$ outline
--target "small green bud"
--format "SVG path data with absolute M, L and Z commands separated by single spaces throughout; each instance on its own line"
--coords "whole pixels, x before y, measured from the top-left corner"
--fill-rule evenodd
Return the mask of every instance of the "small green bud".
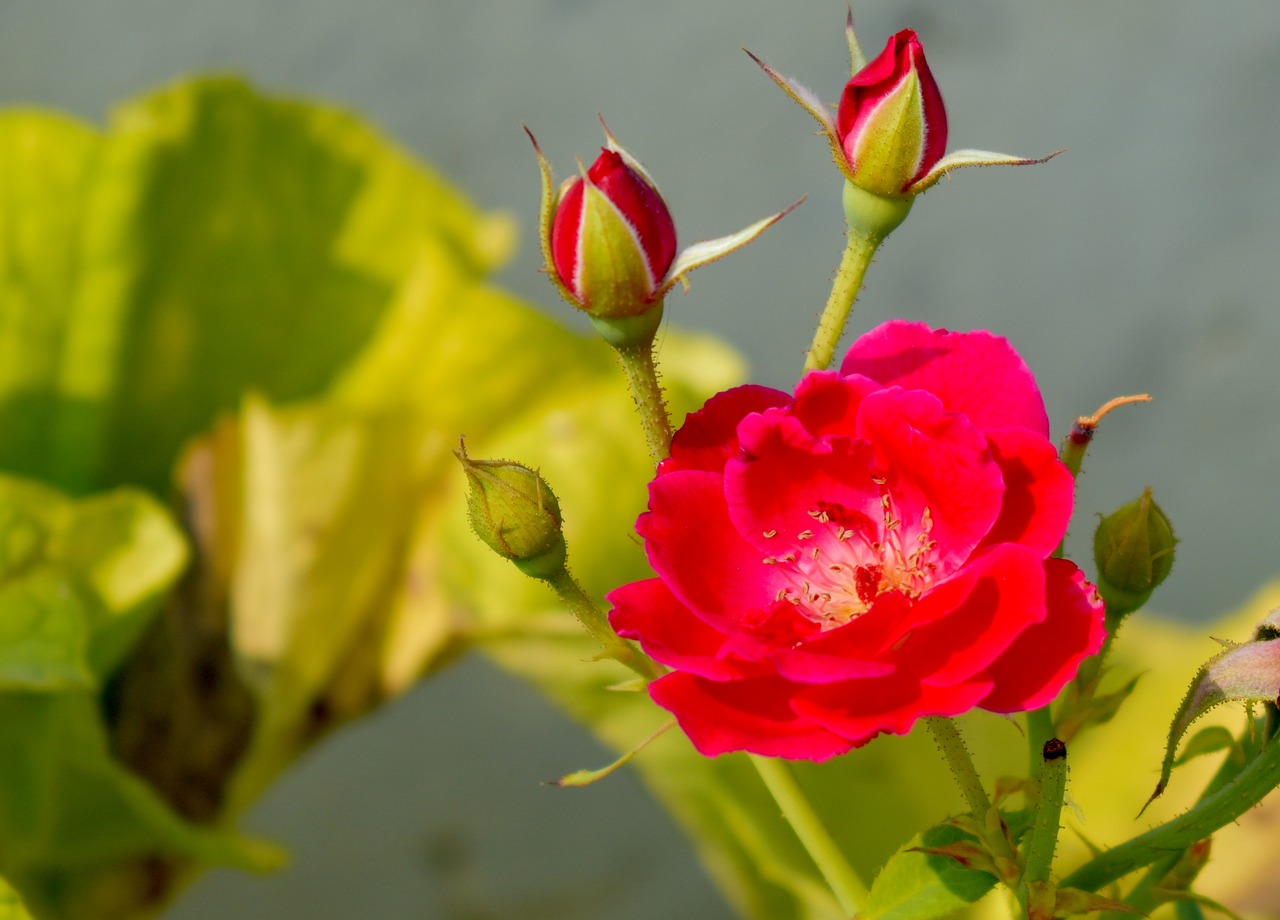
M 461 446 L 455 453 L 462 465 L 470 485 L 468 502 L 471 525 L 477 536 L 497 554 L 511 561 L 524 573 L 535 578 L 548 579 L 564 568 L 567 547 L 562 532 L 562 519 L 558 501 L 548 484 L 534 470 L 513 461 L 471 459 Z
M 1094 537 L 1094 553 L 1098 576 L 1098 589 L 1107 605 L 1107 631 L 1114 631 L 1123 617 L 1142 606 L 1154 590 L 1170 573 L 1177 541 L 1167 517 L 1153 499 L 1151 489 L 1147 488 L 1140 498 L 1123 506 L 1101 520 Z

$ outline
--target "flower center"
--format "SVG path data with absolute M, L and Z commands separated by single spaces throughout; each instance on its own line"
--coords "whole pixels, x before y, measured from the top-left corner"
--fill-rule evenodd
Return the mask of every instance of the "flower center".
M 910 599 L 917 598 L 930 586 L 937 563 L 930 558 L 937 544 L 929 537 L 933 526 L 931 510 L 926 506 L 915 520 L 905 521 L 898 511 L 882 477 L 872 477 L 880 492 L 878 507 L 871 508 L 875 516 L 823 500 L 808 512 L 814 526 L 793 535 L 790 548 L 781 554 L 764 558 L 763 563 L 776 568 L 778 587 L 774 601 L 790 603 L 824 630 L 843 625 L 868 611 L 880 596 L 894 591 Z M 765 537 L 780 537 L 779 531 L 770 531 Z

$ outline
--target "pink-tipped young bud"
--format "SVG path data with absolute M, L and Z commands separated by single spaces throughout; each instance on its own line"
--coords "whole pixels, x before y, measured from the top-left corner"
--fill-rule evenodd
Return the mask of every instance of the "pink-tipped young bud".
M 947 140 L 947 119 L 942 97 L 926 62 L 922 44 L 913 30 L 905 29 L 892 36 L 880 55 L 860 70 L 846 83 L 837 112 L 836 132 L 856 186 L 877 195 L 896 196 L 912 194 L 912 186 L 921 181 L 943 157 Z
M 552 269 L 577 306 L 597 318 L 616 318 L 640 315 L 651 310 L 676 253 L 676 234 L 673 220 L 658 190 L 637 162 L 616 147 L 605 147 L 585 174 L 562 185 L 551 223 Z
M 1057 154 L 1035 159 L 979 150 L 960 150 L 944 155 L 948 137 L 947 117 L 940 92 L 926 61 L 922 44 L 914 31 L 905 29 L 892 36 L 879 56 L 867 63 L 854 32 L 851 12 L 844 27 L 850 54 L 852 78 L 846 84 L 834 119 L 819 95 L 751 55 L 772 80 L 819 122 L 839 171 L 864 200 L 846 190 L 846 210 L 851 228 L 882 238 L 903 220 L 911 200 L 954 169 L 968 166 L 1019 165 L 1043 162 Z

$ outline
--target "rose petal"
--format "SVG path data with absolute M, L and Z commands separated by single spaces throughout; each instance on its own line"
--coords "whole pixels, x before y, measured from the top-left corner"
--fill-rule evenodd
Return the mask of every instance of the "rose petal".
M 1047 556 L 1059 545 L 1069 524 L 1074 502 L 1074 480 L 1066 466 L 1059 460 L 1056 448 L 1045 438 L 1024 428 L 992 428 L 985 431 L 993 456 L 1002 473 L 1005 489 L 1000 515 L 984 541 L 984 545 L 1006 542 L 1020 543 Z
M 852 745 L 846 740 L 794 713 L 787 703 L 795 686 L 778 678 L 762 678 L 719 683 L 676 671 L 650 684 L 649 691 L 655 702 L 672 713 L 697 750 L 708 757 L 740 750 L 763 755 L 815 761 L 822 761 L 847 751 Z
M 893 647 L 892 659 L 934 686 L 944 687 L 969 679 L 983 671 L 1032 625 L 1045 619 L 1045 581 L 1043 561 L 1036 553 L 1016 544 L 1001 544 L 968 563 L 954 578 L 936 586 L 917 603 L 902 624 L 907 635 Z
M 896 670 L 896 665 L 879 656 L 903 634 L 900 625 L 910 614 L 912 603 L 899 593 L 881 595 L 868 611 L 850 622 L 826 632 L 802 645 L 773 652 L 770 658 L 780 675 L 798 683 L 821 683 L 887 675 Z
M 650 579 L 625 585 L 611 592 L 606 599 L 614 606 L 609 615 L 610 624 L 620 637 L 639 641 L 646 654 L 663 664 L 715 680 L 725 680 L 746 674 L 743 669 L 720 657 L 726 637 L 680 603 L 660 579 Z
M 862 681 L 849 681 L 806 688 L 795 696 L 792 706 L 798 714 L 846 739 L 854 746 L 860 746 L 881 733 L 907 734 L 919 718 L 936 715 L 957 715 L 969 710 L 991 690 L 991 682 L 985 677 L 942 688 L 925 685 L 906 673 Z
M 962 417 L 946 410 L 935 396 L 918 390 L 900 390 L 895 387 L 869 395 L 862 403 L 858 421 L 860 434 L 875 446 L 893 505 L 887 510 L 901 523 L 900 533 L 913 536 L 926 530 L 937 546 L 930 558 L 946 575 L 964 561 L 985 536 L 999 516 L 1004 485 L 1000 469 L 993 460 L 985 438 Z
M 817 436 L 833 434 L 847 436 L 855 431 L 859 407 L 864 397 L 882 388 L 878 382 L 859 376 L 844 376 L 832 371 L 817 371 L 806 374 L 797 385 L 794 400 L 787 413 L 796 418 L 810 435 Z
M 787 405 L 791 400 L 790 395 L 767 387 L 752 385 L 744 385 L 716 394 L 700 409 L 688 415 L 673 437 L 670 456 L 662 465 L 663 474 L 680 469 L 694 469 L 721 472 L 726 460 L 739 454 L 739 445 L 736 430 L 739 423 L 745 416 L 773 407 Z
M 771 606 L 775 592 L 772 569 L 761 562 L 762 554 L 739 535 L 729 520 L 723 493 L 723 477 L 715 473 L 697 470 L 682 470 L 657 477 L 650 485 L 650 511 L 640 516 L 636 529 L 645 540 L 650 565 L 679 601 L 710 622 L 738 622 L 754 612 Z
M 1105 637 L 1103 604 L 1080 570 L 1072 563 L 1059 559 L 1049 559 L 1044 562 L 1046 576 L 1045 599 L 1047 614 L 1045 621 L 1029 627 L 986 671 L 993 681 L 993 691 L 980 702 L 981 707 L 996 712 L 1018 712 L 1041 707 L 1051 702 L 1074 675 L 1085 658 L 1097 652 Z
M 940 398 L 947 409 L 964 414 L 980 429 L 1005 426 L 1022 426 L 1048 437 L 1048 419 L 1042 398 L 1028 367 L 1006 339 L 983 330 L 965 333 L 935 330 L 923 323 L 891 320 L 857 338 L 841 365 L 841 373 L 865 375 L 885 386 L 894 385 L 931 392 Z
M 840 507 L 846 516 L 841 522 L 851 529 L 860 529 L 880 520 L 879 487 L 872 481 L 872 451 L 870 445 L 847 438 L 814 438 L 795 418 L 776 409 L 744 420 L 739 429 L 746 457 L 729 460 L 725 466 L 725 492 L 730 517 L 738 531 L 764 554 L 780 555 L 792 549 L 800 535 L 815 528 L 815 515 L 821 508 Z M 867 513 L 874 512 L 874 521 Z

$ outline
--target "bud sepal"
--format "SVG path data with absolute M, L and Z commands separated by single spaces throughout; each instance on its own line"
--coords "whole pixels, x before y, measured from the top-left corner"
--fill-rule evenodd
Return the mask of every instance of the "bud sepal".
M 1225 648 L 1208 661 L 1198 672 L 1171 723 L 1160 778 L 1148 804 L 1162 793 L 1167 785 L 1174 765 L 1178 744 L 1193 722 L 1212 709 L 1226 702 L 1265 703 L 1276 704 L 1280 691 L 1280 607 L 1267 615 L 1257 626 L 1252 641 L 1241 643 L 1218 640 Z

